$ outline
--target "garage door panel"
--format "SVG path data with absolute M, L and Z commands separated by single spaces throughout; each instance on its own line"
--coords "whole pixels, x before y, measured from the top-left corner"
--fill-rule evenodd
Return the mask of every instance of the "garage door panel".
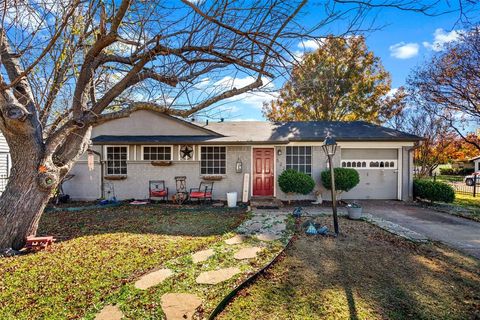
M 386 169 L 384 170 L 358 170 L 360 178 L 360 183 L 354 188 L 348 192 L 342 194 L 342 199 L 396 199 L 397 197 L 398 180 L 397 175 L 397 170 Z
M 342 199 L 397 199 L 398 187 L 398 149 L 347 149 L 341 148 L 341 166 L 343 167 L 356 169 L 360 176 L 360 183 L 353 189 L 348 192 L 342 194 Z M 362 164 L 361 169 L 358 165 L 358 162 Z

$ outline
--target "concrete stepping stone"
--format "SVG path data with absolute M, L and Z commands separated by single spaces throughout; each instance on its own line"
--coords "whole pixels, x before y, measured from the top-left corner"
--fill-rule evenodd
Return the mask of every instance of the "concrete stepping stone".
M 197 308 L 201 306 L 202 300 L 198 297 L 196 295 L 183 293 L 167 293 L 161 297 L 161 307 L 165 315 L 167 320 L 179 320 L 192 319 L 193 316 Z
M 258 240 L 265 241 L 272 241 L 277 240 L 281 238 L 281 236 L 276 234 L 270 233 L 260 233 L 262 234 L 257 234 L 256 237 Z
M 245 236 L 241 235 L 235 235 L 235 236 L 229 239 L 225 240 L 225 243 L 230 245 L 239 244 L 243 243 L 246 238 Z
M 213 271 L 203 272 L 196 278 L 196 282 L 200 284 L 217 284 L 221 282 L 225 281 L 231 278 L 237 274 L 241 272 L 239 268 L 233 267 L 229 267 L 231 268 L 226 268 Z
M 286 224 L 284 223 L 276 223 L 278 224 L 274 224 L 272 228 L 272 231 L 278 232 L 282 232 L 286 230 Z
M 248 248 L 243 248 L 234 254 L 234 258 L 238 260 L 249 259 L 255 258 L 256 257 L 258 252 L 262 251 L 262 248 L 258 247 L 246 247 Z
M 172 275 L 173 275 L 173 272 L 169 269 L 159 269 L 161 270 L 154 271 L 150 273 L 143 275 L 140 279 L 135 282 L 135 287 L 138 289 L 145 290 L 153 286 L 157 285 Z
M 205 261 L 209 258 L 215 253 L 213 249 L 209 249 L 205 250 L 199 251 L 193 254 L 192 255 L 192 259 L 194 263 L 197 263 Z
M 119 307 L 115 305 L 107 305 L 96 315 L 95 320 L 119 320 L 123 318 L 123 314 Z

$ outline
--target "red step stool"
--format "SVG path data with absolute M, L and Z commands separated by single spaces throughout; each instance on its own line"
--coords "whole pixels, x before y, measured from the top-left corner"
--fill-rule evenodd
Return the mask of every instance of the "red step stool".
M 26 240 L 25 248 L 28 250 L 34 251 L 38 251 L 44 249 L 48 246 L 52 244 L 56 239 L 53 238 L 53 236 L 38 237 L 32 236 L 28 236 Z

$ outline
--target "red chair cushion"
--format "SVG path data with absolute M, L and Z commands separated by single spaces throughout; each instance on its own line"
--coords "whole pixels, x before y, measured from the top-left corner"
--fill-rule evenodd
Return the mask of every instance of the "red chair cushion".
M 154 197 L 163 197 L 167 196 L 167 191 L 165 190 L 152 190 L 150 193 L 151 196 Z
M 191 192 L 190 195 L 191 198 L 210 198 L 212 194 L 210 193 L 212 192 L 206 192 L 208 193 L 202 192 L 194 191 L 196 192 Z

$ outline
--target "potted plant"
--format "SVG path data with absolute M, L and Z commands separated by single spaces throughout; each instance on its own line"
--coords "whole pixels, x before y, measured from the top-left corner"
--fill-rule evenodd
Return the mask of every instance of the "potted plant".
M 354 202 L 352 203 L 347 204 L 347 209 L 349 218 L 355 220 L 360 219 L 362 215 L 362 207 L 358 204 Z

